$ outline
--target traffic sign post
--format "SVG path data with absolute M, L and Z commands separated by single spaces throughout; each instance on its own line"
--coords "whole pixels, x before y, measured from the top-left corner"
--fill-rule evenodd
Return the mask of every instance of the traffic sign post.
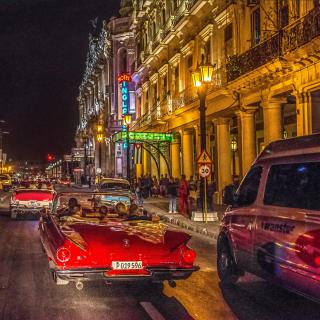
M 212 165 L 213 162 L 208 152 L 206 151 L 208 150 L 203 150 L 199 157 L 198 156 L 197 163 L 200 165 L 205 165 L 203 164 Z
M 203 188 L 204 192 L 203 196 L 204 198 L 203 208 L 204 214 L 204 219 L 207 224 L 207 177 L 210 176 L 211 172 L 211 166 L 213 162 L 208 152 L 204 149 L 201 153 L 197 160 L 197 162 L 199 166 L 199 173 L 202 178 L 203 178 Z

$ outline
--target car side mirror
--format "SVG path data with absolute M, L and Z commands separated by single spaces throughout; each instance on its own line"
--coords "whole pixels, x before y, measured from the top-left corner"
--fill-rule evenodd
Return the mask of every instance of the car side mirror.
M 236 201 L 235 189 L 233 185 L 229 185 L 225 187 L 224 192 L 223 199 L 223 203 L 227 205 L 233 205 L 237 202 Z

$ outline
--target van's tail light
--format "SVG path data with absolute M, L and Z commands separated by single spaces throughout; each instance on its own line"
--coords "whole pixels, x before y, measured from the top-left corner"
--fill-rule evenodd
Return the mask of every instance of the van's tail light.
M 57 250 L 56 255 L 57 260 L 59 260 L 61 262 L 66 262 L 70 260 L 71 256 L 71 252 L 69 251 L 70 250 L 64 247 L 62 247 Z
M 196 255 L 195 251 L 189 248 L 187 248 L 183 251 L 182 255 L 183 261 L 188 264 L 193 264 L 196 258 Z

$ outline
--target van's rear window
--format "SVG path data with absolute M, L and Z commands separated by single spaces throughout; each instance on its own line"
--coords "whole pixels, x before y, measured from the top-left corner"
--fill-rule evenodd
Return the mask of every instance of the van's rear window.
M 298 208 L 312 210 L 320 210 L 320 162 L 309 162 L 307 163 L 283 164 L 277 165 L 273 165 L 270 169 L 267 181 L 263 204 L 283 207 Z

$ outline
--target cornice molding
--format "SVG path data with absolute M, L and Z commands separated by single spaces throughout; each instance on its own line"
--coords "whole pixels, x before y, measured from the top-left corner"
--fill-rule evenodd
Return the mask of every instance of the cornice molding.
M 169 65 L 168 63 L 164 64 L 158 71 L 158 72 L 160 76 L 160 77 L 164 77 L 167 73 L 168 75 Z
M 195 41 L 194 40 L 190 40 L 192 41 L 189 41 L 186 45 L 182 47 L 181 52 L 184 57 L 190 54 L 193 50 L 195 45 Z
M 169 61 L 169 65 L 172 67 L 174 67 L 179 63 L 181 58 L 181 54 L 180 53 L 176 53 Z
M 213 31 L 213 24 L 209 24 L 201 30 L 198 36 L 203 40 L 207 41 L 208 37 L 210 37 L 212 35 Z

